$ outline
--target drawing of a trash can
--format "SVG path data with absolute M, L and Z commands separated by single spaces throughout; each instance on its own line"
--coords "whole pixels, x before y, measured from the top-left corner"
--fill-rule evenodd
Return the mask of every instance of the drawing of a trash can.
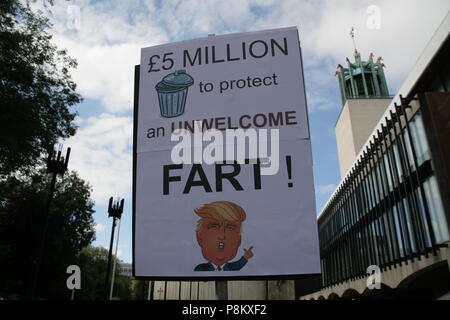
M 170 118 L 179 116 L 184 113 L 186 100 L 188 91 L 188 87 L 194 83 L 194 79 L 184 70 L 176 70 L 175 72 L 167 75 L 155 86 L 158 96 L 160 111 L 162 117 Z

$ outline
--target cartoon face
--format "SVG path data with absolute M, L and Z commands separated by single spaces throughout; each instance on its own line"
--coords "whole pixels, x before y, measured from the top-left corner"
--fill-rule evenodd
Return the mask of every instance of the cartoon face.
M 203 218 L 201 228 L 197 234 L 197 239 L 202 251 L 203 257 L 216 265 L 222 265 L 234 258 L 241 243 L 241 236 L 240 231 L 242 222 L 225 220 L 218 220 L 211 218 Z

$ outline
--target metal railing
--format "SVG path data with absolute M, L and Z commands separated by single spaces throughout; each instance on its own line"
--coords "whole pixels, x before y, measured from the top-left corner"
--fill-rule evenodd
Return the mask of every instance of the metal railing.
M 391 268 L 397 264 L 406 264 L 429 254 L 436 254 L 437 244 L 423 183 L 434 174 L 430 159 L 419 163 L 415 146 L 406 109 L 410 108 L 408 100 L 401 98 L 401 105 L 395 104 L 395 112 L 390 111 L 390 116 L 385 118 L 382 127 L 372 136 L 372 140 L 333 196 L 318 221 L 322 270 L 322 286 L 327 287 L 347 280 L 367 277 L 366 268 L 371 265 L 377 265 L 381 268 Z

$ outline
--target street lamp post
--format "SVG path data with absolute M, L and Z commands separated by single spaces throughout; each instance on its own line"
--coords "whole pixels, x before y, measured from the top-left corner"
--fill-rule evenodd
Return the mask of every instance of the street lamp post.
M 43 225 L 41 232 L 39 244 L 36 256 L 34 262 L 34 275 L 32 279 L 31 294 L 31 299 L 34 299 L 35 297 L 43 254 L 45 246 L 46 236 L 48 226 L 50 211 L 50 207 L 55 187 L 57 175 L 62 175 L 67 171 L 71 148 L 68 148 L 65 157 L 61 155 L 61 149 L 57 153 L 54 149 L 51 153 L 50 151 L 47 161 L 47 172 L 52 174 L 52 178 L 46 205 L 46 208 Z
M 112 300 L 113 290 L 115 280 L 115 276 L 117 261 L 118 260 L 117 258 L 119 239 L 120 233 L 121 219 L 119 219 L 118 222 L 118 232 L 116 240 L 115 251 L 114 258 L 112 275 L 111 279 L 111 283 L 109 296 L 109 300 Z
M 107 272 L 105 284 L 105 298 L 107 301 L 109 297 L 108 292 L 110 276 L 111 266 L 112 255 L 114 235 L 116 223 L 116 220 L 121 218 L 121 216 L 123 212 L 124 203 L 124 199 L 122 199 L 119 204 L 119 201 L 113 203 L 113 197 L 109 198 L 108 215 L 109 217 L 113 217 L 112 230 L 110 244 L 108 259 Z

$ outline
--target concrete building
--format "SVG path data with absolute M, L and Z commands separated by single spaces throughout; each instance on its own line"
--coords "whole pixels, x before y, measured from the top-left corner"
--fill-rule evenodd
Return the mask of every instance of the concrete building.
M 392 99 L 390 98 L 379 98 L 371 96 L 367 98 L 352 98 L 347 100 L 342 109 L 335 127 L 335 132 L 336 136 L 341 178 L 343 177 L 353 164 L 356 157 L 366 141 L 369 137 L 378 121 L 385 111 Z
M 355 61 L 351 62 L 349 58 L 346 58 L 348 69 L 339 64 L 337 73 L 338 77 L 343 107 L 337 121 L 335 128 L 336 133 L 341 177 L 345 174 L 352 164 L 360 150 L 392 99 L 389 95 L 388 88 L 383 70 L 384 66 L 381 56 L 374 62 L 372 52 L 367 61 L 363 61 L 359 52 L 355 47 L 354 55 Z
M 119 274 L 124 276 L 131 277 L 132 277 L 132 264 L 129 263 L 119 262 Z
M 359 54 L 355 51 L 355 63 L 345 69 L 340 65 L 339 77 L 343 108 L 336 125 L 336 132 L 341 174 L 341 182 L 320 213 L 318 220 L 322 274 L 320 288 L 303 294 L 302 299 L 339 299 L 416 297 L 435 299 L 448 297 L 450 289 L 450 76 L 450 15 L 448 14 L 426 47 L 399 91 L 392 100 L 381 97 L 389 93 L 383 89 L 380 63 L 374 72 L 372 57 L 366 62 L 361 61 Z

